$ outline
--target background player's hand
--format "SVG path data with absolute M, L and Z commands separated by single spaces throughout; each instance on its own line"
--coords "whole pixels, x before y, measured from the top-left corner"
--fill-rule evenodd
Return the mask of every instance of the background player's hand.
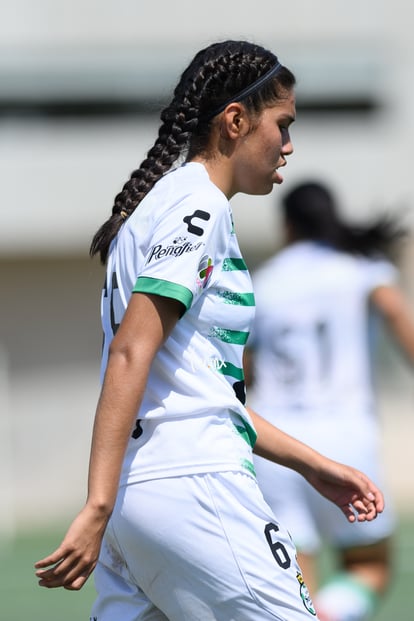
M 358 470 L 327 458 L 323 458 L 321 465 L 304 475 L 316 490 L 339 507 L 349 522 L 374 520 L 384 509 L 384 501 L 382 493 L 372 481 L 364 474 Z
M 51 554 L 35 563 L 36 575 L 39 579 L 39 585 L 49 588 L 63 587 L 69 590 L 78 590 L 83 586 L 94 569 L 98 559 L 102 539 L 108 517 L 99 516 L 86 506 L 74 520 L 60 546 Z

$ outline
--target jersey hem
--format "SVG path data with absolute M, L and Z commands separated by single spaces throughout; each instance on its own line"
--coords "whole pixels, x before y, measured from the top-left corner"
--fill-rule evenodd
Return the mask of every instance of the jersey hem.
M 219 472 L 226 472 L 230 471 L 243 473 L 249 476 L 256 481 L 256 477 L 253 463 L 248 460 L 243 459 L 241 465 L 229 464 L 219 464 L 203 467 L 198 466 L 198 467 L 179 466 L 165 470 L 154 471 L 146 473 L 142 473 L 134 475 L 130 475 L 126 481 L 121 480 L 120 487 L 125 487 L 132 484 L 153 480 L 183 476 L 191 476 L 201 474 Z

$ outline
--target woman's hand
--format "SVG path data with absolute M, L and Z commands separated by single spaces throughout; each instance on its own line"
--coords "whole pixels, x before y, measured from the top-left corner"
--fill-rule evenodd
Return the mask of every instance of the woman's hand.
M 102 539 L 109 516 L 95 512 L 86 505 L 71 524 L 60 546 L 53 553 L 35 563 L 36 575 L 39 579 L 39 585 L 48 588 L 62 587 L 69 590 L 80 590 L 96 566 L 100 550 Z
M 254 412 L 251 408 L 247 408 L 250 414 L 258 435 L 254 449 L 255 453 L 269 460 L 297 471 L 320 493 L 339 507 L 349 522 L 361 521 L 370 521 L 383 511 L 384 505 L 383 495 L 371 480 L 363 473 L 351 467 L 332 460 L 320 454 L 307 445 L 280 430 Z
M 320 456 L 319 463 L 317 469 L 306 469 L 302 474 L 316 490 L 339 507 L 349 522 L 360 522 L 373 520 L 384 510 L 384 501 L 382 493 L 368 477 L 360 471 L 324 457 Z
M 155 295 L 136 293 L 132 295 L 122 322 L 112 342 L 104 381 L 96 412 L 93 433 L 88 482 L 88 502 L 72 523 L 61 545 L 51 554 L 35 564 L 39 585 L 49 588 L 62 587 L 72 590 L 80 589 L 96 566 L 104 532 L 116 498 L 121 468 L 128 440 L 143 396 L 150 367 L 157 352 L 170 333 L 183 311 L 181 302 Z

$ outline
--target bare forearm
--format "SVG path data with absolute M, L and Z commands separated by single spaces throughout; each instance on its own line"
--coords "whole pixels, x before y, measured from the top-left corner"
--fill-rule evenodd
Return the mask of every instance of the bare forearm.
M 157 352 L 168 336 L 182 312 L 181 304 L 172 300 L 144 294 L 133 294 L 122 322 L 111 344 L 107 368 L 95 418 L 90 460 L 87 502 L 70 526 L 60 546 L 50 554 L 36 563 L 40 586 L 51 588 L 63 586 L 69 589 L 76 590 L 81 588 L 96 565 L 103 535 L 115 502 L 122 465 L 129 437 L 144 394 L 150 367 Z
M 145 294 L 133 294 L 122 322 L 111 344 L 108 362 L 102 389 L 96 412 L 92 443 L 88 483 L 88 505 L 103 513 L 111 513 L 115 501 L 121 469 L 127 445 L 145 390 L 150 368 L 156 354 L 172 330 L 182 311 L 181 304 L 173 300 Z
M 369 478 L 361 472 L 353 468 L 327 458 L 306 445 L 277 429 L 253 411 L 249 410 L 258 435 L 255 447 L 255 453 L 274 462 L 293 469 L 305 477 L 312 486 L 320 493 L 338 506 L 350 522 L 372 520 L 383 510 L 384 505 L 382 493 Z
M 414 367 L 414 324 L 411 318 L 407 315 L 402 315 L 398 316 L 393 316 L 388 318 L 388 325 L 402 354 L 410 365 Z
M 392 286 L 382 286 L 374 290 L 370 297 L 371 301 L 383 317 L 394 340 L 408 363 L 414 366 L 414 317 L 412 308 L 402 291 L 398 287 Z
M 137 361 L 134 365 L 121 353 L 117 353 L 110 358 L 106 375 L 100 398 L 98 403 L 94 426 L 90 459 L 88 482 L 88 504 L 94 507 L 96 511 L 110 515 L 115 501 L 121 469 L 127 445 L 140 405 L 146 382 L 148 371 Z
M 316 468 L 319 460 L 324 460 L 323 456 L 316 452 L 312 448 L 290 436 L 274 426 L 248 407 L 248 409 L 256 429 L 258 435 L 254 450 L 256 454 L 269 460 L 292 469 L 303 475 L 307 472 L 309 468 Z

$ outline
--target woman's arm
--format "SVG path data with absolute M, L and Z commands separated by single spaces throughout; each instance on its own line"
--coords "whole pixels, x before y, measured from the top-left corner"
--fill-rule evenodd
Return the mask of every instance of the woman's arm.
M 143 397 L 151 364 L 157 352 L 170 333 L 182 312 L 182 305 L 173 299 L 137 293 L 132 296 L 121 324 L 111 344 L 107 367 L 95 417 L 90 458 L 87 502 L 70 527 L 61 545 L 50 555 L 36 563 L 39 584 L 48 588 L 61 586 L 74 590 L 81 588 L 95 567 L 104 531 L 114 506 L 117 493 L 121 469 L 128 441 Z
M 370 296 L 370 300 L 373 305 L 379 312 L 384 319 L 395 341 L 409 362 L 414 366 L 414 323 L 413 312 L 401 290 L 395 286 L 382 286 L 374 289 Z
M 320 493 L 338 506 L 350 522 L 371 520 L 383 511 L 384 505 L 383 497 L 380 491 L 368 477 L 358 470 L 327 458 L 303 443 L 283 432 L 261 417 L 250 408 L 248 408 L 258 435 L 254 449 L 255 453 L 269 460 L 297 471 Z

